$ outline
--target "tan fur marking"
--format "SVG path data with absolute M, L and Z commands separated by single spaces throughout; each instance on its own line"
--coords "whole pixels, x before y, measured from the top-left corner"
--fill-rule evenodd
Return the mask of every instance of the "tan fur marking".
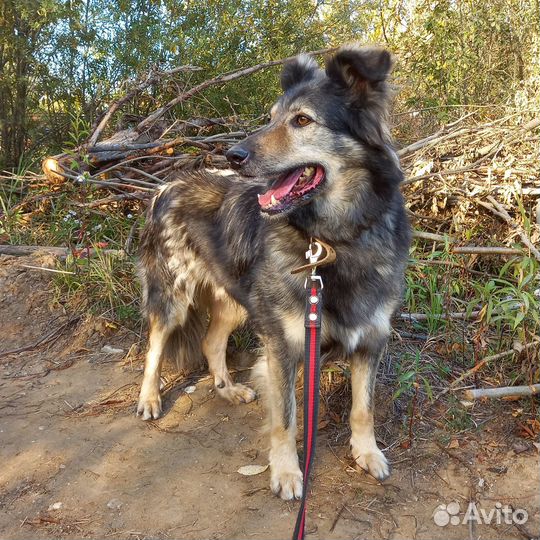
M 270 440 L 271 446 L 269 454 L 269 460 L 271 472 L 271 480 L 270 485 L 272 492 L 285 500 L 290 500 L 294 498 L 300 498 L 302 494 L 302 474 L 300 470 L 296 448 L 296 409 L 294 391 L 291 396 L 284 396 L 282 388 L 281 371 L 276 360 L 272 359 L 271 352 L 267 346 L 266 373 L 266 403 L 269 410 L 270 424 Z M 284 429 L 283 422 L 284 399 L 291 399 L 291 415 L 288 428 Z
M 229 336 L 233 330 L 243 323 L 246 318 L 246 313 L 244 309 L 227 295 L 222 288 L 215 292 L 210 308 L 210 325 L 202 344 L 202 348 L 209 365 L 209 371 L 213 376 L 216 389 L 220 396 L 233 403 L 247 403 L 253 401 L 256 396 L 255 392 L 247 386 L 232 381 L 226 363 L 226 349 Z
M 259 144 L 266 154 L 272 154 L 278 156 L 290 149 L 291 145 L 289 132 L 287 127 L 283 124 L 279 124 L 266 132 L 260 139 Z
M 149 321 L 149 344 L 146 358 L 143 378 L 137 410 L 137 414 L 142 416 L 143 420 L 157 419 L 161 413 L 161 401 L 159 385 L 162 363 L 162 353 L 172 328 L 162 326 L 155 317 L 150 316 Z
M 377 479 L 382 480 L 389 475 L 389 467 L 385 457 L 378 447 L 375 439 L 373 414 L 370 402 L 370 385 L 375 383 L 371 376 L 372 366 L 366 358 L 355 358 L 351 364 L 352 404 L 350 419 L 352 434 L 350 442 L 352 455 L 358 465 Z

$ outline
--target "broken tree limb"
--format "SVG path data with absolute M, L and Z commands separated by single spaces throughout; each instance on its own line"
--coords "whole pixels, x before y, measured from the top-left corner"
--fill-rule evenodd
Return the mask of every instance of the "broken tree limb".
M 156 83 L 162 78 L 175 74 L 182 71 L 195 71 L 203 69 L 193 66 L 182 66 L 166 71 L 153 71 L 142 81 L 123 97 L 113 102 L 96 127 L 89 139 L 87 144 L 90 148 L 95 145 L 100 135 L 110 119 L 117 110 L 121 108 L 124 104 L 149 86 Z
M 443 235 L 417 230 L 413 230 L 413 237 L 427 240 L 432 241 L 445 243 L 447 242 L 451 243 L 457 241 L 454 237 L 447 235 Z
M 523 251 L 519 249 L 514 248 L 491 246 L 457 246 L 451 248 L 452 253 L 459 254 L 468 254 L 491 255 L 523 255 Z
M 432 135 L 414 143 L 398 151 L 397 153 L 399 157 L 403 157 L 407 155 L 415 152 L 429 145 L 437 144 L 445 141 L 449 139 L 458 137 L 471 132 L 472 128 L 465 128 L 450 132 L 446 132 L 446 128 L 443 128 L 442 130 Z
M 75 256 L 84 257 L 88 256 L 93 257 L 104 254 L 107 255 L 111 255 L 123 258 L 127 255 L 123 250 L 113 249 L 78 248 L 74 250 L 66 247 L 44 246 L 33 246 L 29 245 L 25 246 L 19 245 L 0 245 L 0 255 L 17 256 L 28 256 L 40 252 L 46 252 L 56 256 L 60 259 L 64 259 L 71 255 L 75 254 Z
M 488 151 L 484 152 L 477 160 L 470 164 L 452 169 L 445 169 L 424 174 L 404 180 L 401 184 L 402 187 L 413 183 L 422 182 L 428 179 L 439 176 L 441 177 L 445 176 L 461 174 L 467 172 L 476 171 L 482 163 L 499 152 L 502 148 L 506 147 L 521 140 L 524 134 L 539 127 L 540 125 L 540 118 L 536 118 L 519 127 L 518 133 L 514 133 L 506 139 L 491 145 Z M 435 142 L 442 142 L 450 137 L 452 133 L 440 136 L 441 132 L 439 132 L 427 138 L 429 140 L 423 145 L 415 143 L 409 147 L 413 147 L 413 151 Z M 493 122 L 476 127 L 476 132 L 491 126 Z M 410 151 L 408 146 L 401 151 L 400 156 Z M 460 130 L 459 135 L 465 135 L 465 130 Z M 439 140 L 434 136 L 439 134 Z
M 430 314 L 430 315 L 422 313 L 402 313 L 399 315 L 401 319 L 405 320 L 414 321 L 423 321 L 431 319 L 446 320 L 454 319 L 457 320 L 476 319 L 480 314 L 482 310 L 476 310 L 469 312 L 454 312 L 443 314 Z
M 494 398 L 515 397 L 536 395 L 540 393 L 540 384 L 533 384 L 535 385 L 523 386 L 490 388 L 486 389 L 470 389 L 463 392 L 464 399 L 469 400 L 484 398 Z

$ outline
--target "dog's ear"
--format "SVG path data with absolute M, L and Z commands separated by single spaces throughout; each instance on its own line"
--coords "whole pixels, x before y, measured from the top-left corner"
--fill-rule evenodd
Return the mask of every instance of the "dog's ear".
M 381 148 L 391 140 L 386 125 L 386 119 L 388 112 L 388 87 L 386 80 L 391 70 L 392 64 L 392 58 L 389 52 L 380 48 L 349 45 L 341 48 L 335 55 L 326 61 L 326 73 L 328 77 L 346 97 L 352 109 L 346 120 L 353 135 L 370 145 Z
M 387 78 L 392 68 L 392 58 L 389 52 L 382 48 L 347 46 L 342 48 L 326 61 L 326 73 L 329 78 L 343 88 L 350 90 L 354 97 L 361 99 L 366 98 L 371 90 L 378 89 Z
M 311 56 L 304 54 L 298 56 L 286 63 L 282 71 L 281 78 L 281 86 L 284 92 L 285 92 L 292 87 L 302 82 L 305 82 L 314 78 L 319 67 L 317 63 Z

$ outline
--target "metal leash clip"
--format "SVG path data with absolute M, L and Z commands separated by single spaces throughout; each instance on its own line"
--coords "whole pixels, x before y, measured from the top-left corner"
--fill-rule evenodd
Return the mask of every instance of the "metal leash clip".
M 305 253 L 305 257 L 309 262 L 301 266 L 291 270 L 291 274 L 295 274 L 310 270 L 311 270 L 313 275 L 315 272 L 315 268 L 325 266 L 334 262 L 336 258 L 336 252 L 332 247 L 323 241 L 317 238 L 311 238 L 308 251 Z
M 318 281 L 322 290 L 324 287 L 321 276 L 316 274 L 317 264 L 323 252 L 323 246 L 317 241 L 312 240 L 309 245 L 309 247 L 305 254 L 305 258 L 309 260 L 309 264 L 311 267 L 311 275 L 309 276 L 311 281 Z M 304 288 L 307 288 L 308 278 L 306 277 L 304 285 Z

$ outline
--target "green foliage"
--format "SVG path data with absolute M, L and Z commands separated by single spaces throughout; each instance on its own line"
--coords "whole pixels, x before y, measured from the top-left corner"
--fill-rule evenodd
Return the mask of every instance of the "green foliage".
M 96 245 L 97 256 L 90 259 L 69 257 L 60 267 L 61 273 L 55 275 L 55 282 L 58 297 L 62 297 L 73 303 L 79 302 L 81 306 L 96 315 L 128 324 L 136 324 L 140 319 L 140 308 L 139 303 L 140 293 L 138 281 L 135 277 L 135 264 L 133 260 L 104 253 Z
M 453 311 L 480 311 L 479 319 L 501 339 L 503 335 L 508 339 L 518 338 L 525 343 L 540 329 L 540 298 L 539 294 L 540 266 L 533 257 L 522 257 L 512 258 L 500 268 L 498 276 L 490 277 L 491 275 L 463 278 L 458 257 L 449 253 L 449 247 L 423 254 L 418 244 L 414 244 L 411 252 L 412 260 L 406 273 L 406 283 L 405 302 L 409 313 L 421 313 L 427 315 L 427 320 L 415 322 L 416 326 L 433 334 L 447 330 L 456 323 L 444 316 Z
M 399 360 L 397 364 L 397 375 L 396 379 L 397 387 L 392 399 L 396 399 L 403 394 L 410 394 L 415 387 L 422 386 L 428 399 L 433 399 L 433 394 L 429 378 L 432 367 L 429 363 L 422 361 L 420 351 L 417 350 L 414 354 L 405 353 Z
M 400 37 L 396 44 L 404 54 L 406 60 L 401 65 L 401 75 L 415 82 L 414 91 L 410 93 L 409 102 L 414 105 L 493 104 L 503 104 L 513 100 L 516 92 L 528 77 L 533 75 L 538 68 L 538 58 L 530 55 L 531 50 L 539 51 L 538 32 L 532 29 L 540 23 L 537 3 L 512 0 L 470 1 L 452 2 L 448 0 L 429 1 L 425 0 L 415 4 L 412 19 L 413 23 Z
M 166 69 L 184 64 L 199 65 L 204 71 L 187 74 L 183 83 L 186 87 L 232 69 L 348 41 L 385 44 L 398 56 L 395 78 L 400 88 L 400 101 L 411 107 L 442 107 L 441 120 L 451 116 L 449 105 L 476 103 L 519 107 L 538 106 L 540 91 L 540 13 L 537 1 L 489 0 L 458 2 L 443 0 L 414 2 L 357 0 L 319 2 L 311 0 L 194 0 L 186 3 L 179 0 L 70 0 L 5 0 L 0 5 L 0 169 L 16 167 L 25 152 L 33 162 L 66 146 L 66 134 L 73 130 L 73 118 L 79 118 L 89 127 L 109 102 L 123 92 L 126 83 L 154 66 Z M 231 83 L 225 89 L 215 87 L 184 104 L 177 114 L 222 116 L 231 114 L 258 115 L 266 113 L 279 91 L 278 67 Z M 129 103 L 125 111 L 143 115 L 182 89 L 166 83 L 150 90 Z
M 501 269 L 498 278 L 492 278 L 485 282 L 473 282 L 474 294 L 470 300 L 468 307 L 469 311 L 482 304 L 482 319 L 485 324 L 495 329 L 500 334 L 505 330 L 524 339 L 534 334 L 540 326 L 540 300 L 535 292 L 535 287 L 538 287 L 539 268 L 534 258 L 527 257 L 509 260 Z

